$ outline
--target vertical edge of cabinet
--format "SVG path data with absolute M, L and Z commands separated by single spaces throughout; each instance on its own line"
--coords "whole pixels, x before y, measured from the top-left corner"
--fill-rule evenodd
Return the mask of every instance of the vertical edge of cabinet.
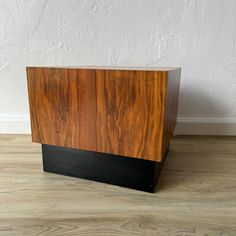
M 155 97 L 160 104 L 158 106 L 154 106 L 153 109 L 155 110 L 153 119 L 154 120 L 152 125 L 156 126 L 155 127 L 153 134 L 155 138 L 152 143 L 150 143 L 149 147 L 150 151 L 149 151 L 147 160 L 158 162 L 162 162 L 166 156 L 166 152 L 165 152 L 163 143 L 165 142 L 165 117 L 167 89 L 168 76 L 168 72 L 166 71 L 156 71 L 151 73 L 155 74 L 154 75 L 154 80 L 153 85 L 155 88 L 158 84 L 159 89 L 154 89 L 157 93 Z M 159 118 L 157 118 L 158 113 L 159 114 Z M 156 80 L 157 84 L 155 82 Z
M 180 80 L 181 72 L 181 68 L 176 68 L 178 69 L 171 70 L 167 72 L 166 92 L 166 96 L 164 108 L 165 108 L 164 115 L 164 131 L 163 136 L 164 134 L 163 143 L 163 148 L 162 156 L 164 157 L 169 148 L 170 140 L 173 134 L 176 124 L 178 108 L 179 94 Z
M 36 68 L 34 68 L 26 67 L 27 82 L 28 94 L 28 100 L 30 115 L 30 123 L 31 127 L 32 141 L 38 143 L 42 143 L 40 131 L 40 129 L 38 126 L 38 118 L 35 112 L 37 112 L 37 108 L 36 106 L 37 100 L 35 99 L 36 85 L 36 76 L 37 76 Z M 42 71 L 42 69 L 38 68 L 37 69 Z

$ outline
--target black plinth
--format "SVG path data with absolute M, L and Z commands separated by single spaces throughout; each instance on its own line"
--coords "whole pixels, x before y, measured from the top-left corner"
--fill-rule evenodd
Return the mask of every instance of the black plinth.
M 135 189 L 148 192 L 154 192 L 157 181 L 162 167 L 161 163 L 152 161 L 132 158 L 109 154 L 89 151 L 84 151 L 77 149 L 54 146 L 42 144 L 43 164 L 44 171 L 49 172 L 92 180 Z

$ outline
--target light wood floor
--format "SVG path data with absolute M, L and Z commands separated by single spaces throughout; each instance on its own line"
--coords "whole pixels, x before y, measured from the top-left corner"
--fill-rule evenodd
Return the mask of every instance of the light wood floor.
M 159 184 L 159 189 L 155 194 L 151 194 L 90 181 L 52 174 L 44 173 L 41 166 L 41 152 L 40 145 L 31 143 L 29 135 L 0 135 L 0 235 L 6 236 L 11 235 L 75 235 L 94 236 L 131 235 L 150 236 L 155 235 L 166 236 L 191 236 L 196 235 L 203 236 L 236 235 L 236 138 L 212 137 L 175 137 L 171 144 L 170 151 Z

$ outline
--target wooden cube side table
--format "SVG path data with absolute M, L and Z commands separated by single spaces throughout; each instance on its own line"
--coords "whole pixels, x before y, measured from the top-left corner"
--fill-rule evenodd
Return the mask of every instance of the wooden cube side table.
M 169 144 L 176 122 L 180 76 L 181 68 L 141 68 L 129 67 L 125 68 L 119 67 L 69 67 L 65 68 L 33 67 L 27 67 L 27 76 L 31 123 L 32 135 L 32 140 L 42 144 L 43 166 L 45 171 L 93 180 L 150 192 L 153 192 L 165 157 L 168 151 Z

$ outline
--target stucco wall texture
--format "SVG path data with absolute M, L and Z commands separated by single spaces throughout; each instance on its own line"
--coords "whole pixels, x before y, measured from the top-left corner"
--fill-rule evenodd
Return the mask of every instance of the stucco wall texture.
M 0 0 L 0 115 L 28 115 L 27 89 L 25 69 L 27 65 L 47 66 L 56 65 L 83 65 L 162 66 L 171 66 L 182 67 L 181 94 L 179 104 L 179 117 L 188 118 L 236 118 L 236 0 L 230 0 L 132 0 Z

